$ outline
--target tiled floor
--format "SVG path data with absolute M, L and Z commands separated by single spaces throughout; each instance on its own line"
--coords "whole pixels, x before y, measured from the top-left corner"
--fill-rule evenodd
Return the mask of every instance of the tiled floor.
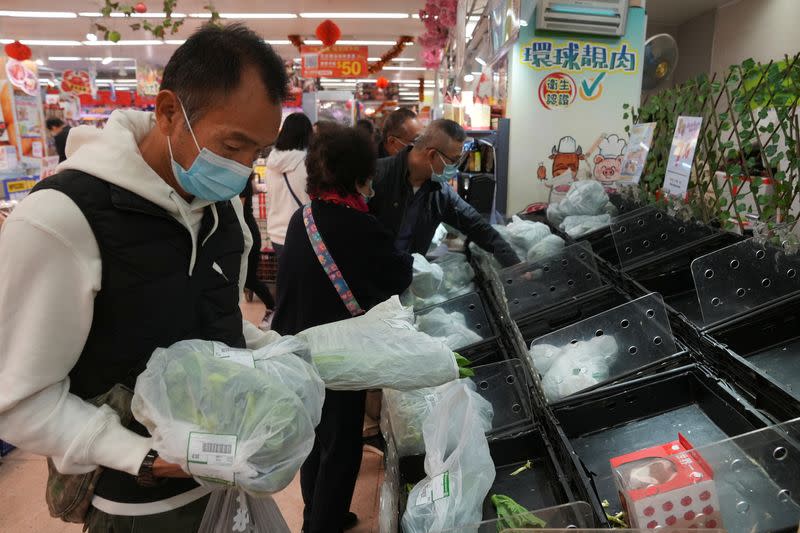
M 0 533 L 77 533 L 81 531 L 81 525 L 64 523 L 50 517 L 44 498 L 44 493 L 47 471 L 44 459 L 15 449 L 7 458 L 0 459 Z M 351 531 L 355 533 L 373 533 L 378 531 L 379 491 L 383 476 L 383 457 L 365 450 L 351 510 L 360 517 L 360 524 Z M 302 501 L 299 482 L 297 477 L 288 488 L 274 496 L 292 532 L 299 532 L 302 522 Z M 257 302 L 243 304 L 244 317 L 258 324 L 263 316 L 263 306 Z

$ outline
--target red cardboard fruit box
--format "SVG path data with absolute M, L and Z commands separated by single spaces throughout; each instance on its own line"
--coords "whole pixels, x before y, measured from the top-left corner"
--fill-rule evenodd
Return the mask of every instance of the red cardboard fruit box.
M 610 459 L 619 496 L 628 517 L 630 528 L 653 529 L 660 527 L 684 529 L 688 528 L 719 529 L 723 528 L 713 470 L 687 440 L 680 433 L 678 440 Z

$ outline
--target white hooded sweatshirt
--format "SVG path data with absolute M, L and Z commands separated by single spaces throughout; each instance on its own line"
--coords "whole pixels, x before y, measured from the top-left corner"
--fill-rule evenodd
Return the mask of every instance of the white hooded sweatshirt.
M 305 164 L 306 150 L 273 150 L 268 157 L 266 164 L 267 169 L 266 180 L 268 204 L 267 223 L 267 231 L 271 242 L 280 245 L 285 243 L 286 234 L 290 219 L 299 206 L 292 193 L 293 192 L 300 201 L 300 205 L 304 205 L 310 201 L 306 189 L 307 173 Z M 284 177 L 284 172 L 291 188 L 291 193 Z
M 95 407 L 69 392 L 69 372 L 78 360 L 92 324 L 94 299 L 101 286 L 101 256 L 91 228 L 79 208 L 63 193 L 53 190 L 44 190 L 32 194 L 19 204 L 2 227 L 0 235 L 0 341 L 0 438 L 30 452 L 51 457 L 60 472 L 68 474 L 87 473 L 99 465 L 136 475 L 143 459 L 151 447 L 151 439 L 140 436 L 122 427 L 116 414 L 107 406 Z M 208 235 L 198 235 L 204 208 L 213 202 L 197 199 L 188 204 L 146 164 L 137 146 L 156 123 L 153 114 L 135 111 L 114 111 L 103 131 L 87 126 L 71 129 L 66 151 L 69 158 L 58 168 L 80 170 L 146 198 L 168 211 L 191 234 L 195 253 Z M 252 239 L 243 219 L 241 201 L 236 197 L 231 201 L 243 228 L 245 243 L 239 279 L 240 287 L 244 284 L 247 258 Z M 248 347 L 253 348 L 266 344 L 268 336 L 246 322 L 243 327 Z M 174 500 L 161 502 L 160 511 L 190 503 L 176 496 Z M 115 509 L 115 514 L 152 514 L 152 504 L 140 504 L 145 507 L 127 512 Z M 199 491 L 191 497 L 199 498 L 208 491 Z M 195 269 L 193 253 L 190 270 Z

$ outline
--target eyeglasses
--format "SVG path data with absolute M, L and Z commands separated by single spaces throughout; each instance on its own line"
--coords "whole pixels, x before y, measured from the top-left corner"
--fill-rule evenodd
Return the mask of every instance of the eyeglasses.
M 465 158 L 467 153 L 463 151 L 455 160 L 437 148 L 432 148 L 440 154 L 447 164 L 458 166 L 463 162 Z

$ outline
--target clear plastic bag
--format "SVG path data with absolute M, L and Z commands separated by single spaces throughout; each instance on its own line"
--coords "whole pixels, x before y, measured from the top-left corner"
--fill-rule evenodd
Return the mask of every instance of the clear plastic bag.
M 548 220 L 552 223 L 560 226 L 566 217 L 573 215 L 598 215 L 603 213 L 609 201 L 608 196 L 603 187 L 599 182 L 593 180 L 575 181 L 571 186 L 564 200 L 557 204 L 553 203 L 548 207 L 547 214 Z
M 512 243 L 525 251 L 524 257 L 530 249 L 551 234 L 550 228 L 543 223 L 523 220 L 515 214 L 507 227 Z
M 466 287 L 470 286 L 475 276 L 474 270 L 467 260 L 465 255 L 460 253 L 450 253 L 437 260 L 433 263 L 439 266 L 443 272 L 443 283 L 440 292 L 446 296 L 452 297 L 451 295 L 461 291 Z
M 430 298 L 439 292 L 443 282 L 444 274 L 441 266 L 434 263 L 430 263 L 421 254 L 413 254 L 413 277 L 411 285 L 409 289 L 413 294 L 419 298 Z
M 565 241 L 559 236 L 551 234 L 540 241 L 529 250 L 528 250 L 526 258 L 528 262 L 536 262 L 544 260 L 560 252 L 565 247 Z
M 203 517 L 198 533 L 290 533 L 290 529 L 286 523 L 276 503 L 272 497 L 254 498 L 243 491 L 235 489 L 213 491 Z
M 427 388 L 409 391 L 384 390 L 384 399 L 385 413 L 388 418 L 399 457 L 403 457 L 425 453 L 425 446 L 423 440 L 423 426 L 432 411 L 440 402 L 443 396 L 450 390 L 457 387 L 466 387 L 470 395 L 479 396 L 476 400 L 476 408 L 479 412 L 480 421 L 490 424 L 483 427 L 485 433 L 491 430 L 492 406 L 477 394 L 474 382 L 468 379 L 462 379 L 437 387 Z
M 178 464 L 201 484 L 215 488 L 235 484 L 256 497 L 276 492 L 289 485 L 310 451 L 314 441 L 314 427 L 301 399 L 278 379 L 253 368 L 252 351 L 231 349 L 220 343 L 191 340 L 177 343 L 166 349 L 157 349 L 152 355 L 145 371 L 138 377 L 131 406 L 134 417 L 147 428 L 153 438 L 153 447 L 166 462 Z M 239 363 L 232 357 L 223 359 L 214 354 L 224 350 L 232 356 L 250 357 L 250 366 Z
M 612 335 L 604 335 L 587 341 L 581 341 L 561 347 L 544 344 L 533 345 L 530 350 L 530 355 L 533 365 L 542 377 L 542 388 L 548 401 L 555 401 L 607 380 L 610 374 L 610 368 L 616 361 L 618 354 L 618 344 Z
M 607 214 L 601 214 L 597 215 L 573 215 L 567 216 L 559 227 L 571 237 L 576 238 L 584 235 L 592 231 L 609 226 L 611 219 L 611 215 Z
M 487 402 L 464 386 L 448 388 L 423 425 L 423 434 L 426 455 L 424 465 L 427 476 L 410 491 L 406 510 L 401 521 L 404 533 L 425 533 L 481 522 L 483 502 L 495 478 L 495 471 L 485 434 L 486 428 L 491 426 L 491 406 L 486 409 Z
M 301 399 L 314 427 L 319 424 L 325 392 L 325 385 L 313 364 L 307 344 L 296 337 L 286 336 L 279 340 L 252 352 L 256 368 L 266 372 L 295 393 Z
M 413 312 L 400 304 L 399 298 L 395 296 L 361 316 L 315 327 L 299 333 L 297 337 L 307 342 L 314 363 L 327 388 L 335 390 L 362 390 L 380 388 L 389 388 L 404 390 L 440 385 L 458 378 L 459 372 L 452 350 L 441 340 L 417 331 L 413 324 Z
M 455 351 L 475 343 L 481 341 L 482 337 L 467 327 L 464 314 L 457 312 L 448 313 L 443 308 L 434 308 L 433 310 L 424 314 L 417 316 L 415 324 L 418 330 L 427 334 L 433 337 L 442 338 L 449 347 Z

